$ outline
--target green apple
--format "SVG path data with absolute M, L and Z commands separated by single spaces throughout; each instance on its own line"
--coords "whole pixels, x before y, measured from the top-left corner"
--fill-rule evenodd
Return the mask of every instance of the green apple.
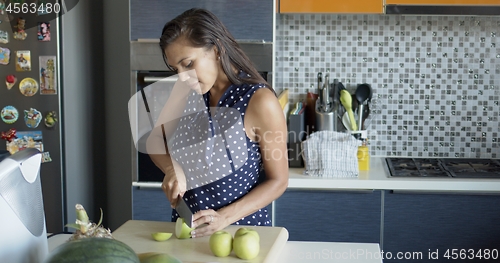
M 231 253 L 232 249 L 232 244 L 233 240 L 232 236 L 229 232 L 222 230 L 214 233 L 210 236 L 209 243 L 210 249 L 215 256 L 220 257 L 225 257 L 229 255 Z
M 157 241 L 165 241 L 169 239 L 172 235 L 172 233 L 162 232 L 156 232 L 151 234 L 153 239 Z
M 184 219 L 179 217 L 176 222 L 175 229 L 175 234 L 178 239 L 184 239 L 191 238 L 191 231 L 195 229 L 194 228 L 190 228 L 185 222 Z
M 182 261 L 175 257 L 171 255 L 165 253 L 151 252 L 144 252 L 146 253 L 142 253 L 138 254 L 139 261 L 142 263 L 182 263 Z
M 249 260 L 257 257 L 260 251 L 260 237 L 251 231 L 244 232 L 246 233 L 241 233 L 237 236 L 234 237 L 233 242 L 233 249 L 236 256 L 241 259 Z
M 260 242 L 260 237 L 258 233 L 258 232 L 251 228 L 245 227 L 241 227 L 236 231 L 234 236 L 235 238 L 241 235 L 246 233 L 250 233 L 256 236 Z

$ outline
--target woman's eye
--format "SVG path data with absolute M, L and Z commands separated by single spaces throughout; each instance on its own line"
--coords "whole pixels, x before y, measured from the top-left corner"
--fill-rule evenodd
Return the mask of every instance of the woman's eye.
M 191 60 L 188 65 L 185 67 L 188 68 L 192 67 L 193 63 Z

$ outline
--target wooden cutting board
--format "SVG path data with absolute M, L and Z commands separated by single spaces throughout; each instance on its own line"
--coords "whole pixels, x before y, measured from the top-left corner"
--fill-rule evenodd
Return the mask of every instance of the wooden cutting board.
M 245 226 L 256 230 L 260 236 L 260 252 L 258 256 L 251 260 L 243 260 L 236 257 L 233 252 L 227 257 L 217 257 L 212 254 L 209 247 L 209 237 L 194 238 L 186 239 L 177 239 L 174 234 L 169 240 L 161 242 L 156 241 L 152 239 L 151 233 L 158 232 L 168 232 L 175 233 L 175 223 L 171 222 L 129 220 L 112 233 L 115 239 L 122 241 L 134 249 L 135 253 L 154 252 L 168 253 L 177 257 L 185 263 L 214 262 L 276 262 L 284 246 L 288 239 L 288 231 L 282 227 Z M 242 226 L 231 225 L 224 229 L 234 236 L 235 231 Z

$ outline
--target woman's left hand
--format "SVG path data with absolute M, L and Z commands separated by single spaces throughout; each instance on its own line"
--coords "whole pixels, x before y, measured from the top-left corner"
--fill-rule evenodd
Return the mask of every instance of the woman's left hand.
M 198 212 L 193 215 L 193 227 L 198 229 L 196 229 L 191 232 L 192 237 L 195 238 L 205 236 L 209 236 L 215 232 L 223 229 L 229 225 L 225 217 L 218 213 L 212 209 L 202 210 Z M 198 228 L 196 227 L 203 225 L 203 224 L 207 224 L 206 225 Z

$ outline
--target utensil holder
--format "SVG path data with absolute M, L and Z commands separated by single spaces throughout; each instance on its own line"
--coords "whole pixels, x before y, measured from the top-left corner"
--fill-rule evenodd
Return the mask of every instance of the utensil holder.
M 320 112 L 316 109 L 316 130 L 319 131 L 337 131 L 338 123 L 337 113 L 336 111 L 324 112 Z

